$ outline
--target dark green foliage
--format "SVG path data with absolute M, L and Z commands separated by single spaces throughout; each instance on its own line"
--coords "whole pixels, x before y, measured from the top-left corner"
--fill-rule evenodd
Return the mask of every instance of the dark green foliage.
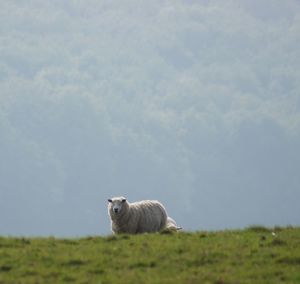
M 202 232 L 193 233 L 183 232 L 177 233 L 163 232 L 156 234 L 130 235 L 114 235 L 106 237 L 90 237 L 79 239 L 29 238 L 0 238 L 0 283 L 136 283 L 300 283 L 300 228 L 282 228 L 275 230 L 259 227 L 253 227 L 242 231 Z
M 260 225 L 253 225 L 249 227 L 248 226 L 247 230 L 257 232 L 263 233 L 270 232 L 270 229 Z

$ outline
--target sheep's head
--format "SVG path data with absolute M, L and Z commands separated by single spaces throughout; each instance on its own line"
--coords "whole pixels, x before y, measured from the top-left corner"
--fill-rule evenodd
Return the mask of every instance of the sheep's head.
M 108 199 L 110 212 L 114 214 L 120 214 L 122 211 L 122 209 L 126 203 L 126 198 L 124 197 L 115 197 L 111 199 Z

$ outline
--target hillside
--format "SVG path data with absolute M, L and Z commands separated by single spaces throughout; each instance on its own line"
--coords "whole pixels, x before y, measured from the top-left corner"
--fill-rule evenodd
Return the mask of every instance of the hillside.
M 180 233 L 172 233 L 166 232 L 159 234 L 127 235 L 100 237 L 90 237 L 78 239 L 36 238 L 22 238 L 0 237 L 0 283 L 144 283 L 300 283 L 300 228 L 280 228 L 268 229 L 261 227 L 252 227 L 244 230 L 212 232 Z
M 116 0 L 32 1 L 0 0 L 0 217 L 0 235 L 48 236 L 52 234 L 62 236 L 109 235 L 109 221 L 106 210 L 106 200 L 110 197 L 124 195 L 132 202 L 147 199 L 159 199 L 173 218 L 186 228 L 235 228 L 243 228 L 244 224 L 287 225 L 300 226 L 300 176 L 299 172 L 300 150 L 300 0 L 184 0 L 166 1 Z

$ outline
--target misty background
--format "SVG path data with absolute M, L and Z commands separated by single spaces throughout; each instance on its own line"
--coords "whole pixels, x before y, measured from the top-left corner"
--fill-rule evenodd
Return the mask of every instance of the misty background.
M 165 206 L 169 214 L 186 230 L 202 230 L 240 228 L 255 224 L 270 226 L 300 225 L 300 2 L 296 0 L 275 0 L 211 1 L 207 0 L 99 1 L 0 1 L 0 235 L 78 236 L 111 234 L 107 209 L 107 198 L 124 194 L 131 202 L 143 199 L 159 199 Z

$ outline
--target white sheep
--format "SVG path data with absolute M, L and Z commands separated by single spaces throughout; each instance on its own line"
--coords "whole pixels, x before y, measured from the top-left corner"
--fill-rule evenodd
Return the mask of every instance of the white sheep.
M 131 203 L 128 202 L 125 197 L 115 197 L 111 199 L 108 199 L 108 212 L 111 219 L 111 226 L 112 232 L 117 234 L 122 233 L 126 233 L 133 234 L 149 232 L 157 232 L 164 229 L 176 230 L 180 230 L 181 228 L 177 226 L 176 222 L 171 218 L 167 216 L 167 213 L 163 205 L 159 202 L 155 200 L 147 200 Z

